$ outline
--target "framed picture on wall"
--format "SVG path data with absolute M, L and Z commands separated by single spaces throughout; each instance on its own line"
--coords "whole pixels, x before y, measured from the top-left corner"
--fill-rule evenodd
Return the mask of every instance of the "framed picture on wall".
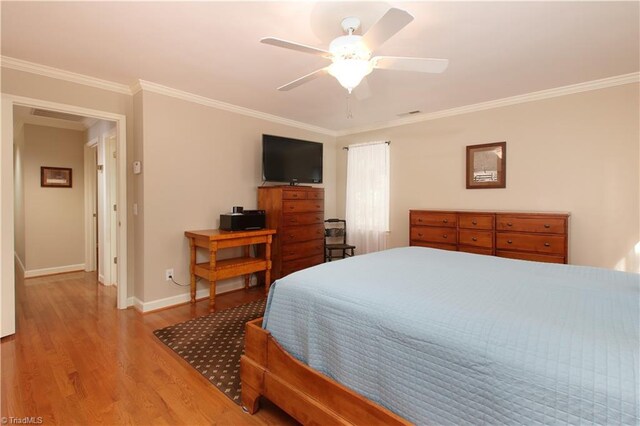
M 471 145 L 466 147 L 466 189 L 493 188 L 506 188 L 506 142 L 498 142 L 489 144 Z
M 70 188 L 72 187 L 72 168 L 67 168 L 53 167 L 41 166 L 41 187 L 47 187 Z

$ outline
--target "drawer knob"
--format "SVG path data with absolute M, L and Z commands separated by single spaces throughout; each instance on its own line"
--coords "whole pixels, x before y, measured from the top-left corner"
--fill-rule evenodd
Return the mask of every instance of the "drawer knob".
M 508 240 L 507 242 L 508 244 L 512 244 L 512 240 Z
M 294 206 L 290 206 L 290 209 L 294 210 L 292 209 L 296 208 Z
M 477 225 L 477 221 L 475 220 L 473 220 L 472 223 L 473 225 Z
M 550 243 L 546 242 L 544 244 L 545 247 L 550 247 Z
M 513 224 L 511 222 L 507 222 L 507 226 L 512 226 Z
M 423 237 L 423 234 L 422 233 L 418 233 L 418 234 L 419 237 Z
M 447 234 L 443 234 L 443 238 L 447 239 L 446 238 L 449 236 Z
M 293 234 L 289 234 L 288 237 L 290 238 L 294 238 L 294 235 Z
M 418 218 L 418 222 L 422 222 L 422 219 L 420 218 Z
M 447 219 L 443 219 L 443 223 L 448 223 L 448 220 Z
M 472 237 L 472 241 L 475 241 L 473 242 L 477 241 L 477 238 L 476 237 Z
M 544 228 L 550 228 L 550 225 L 548 224 L 544 224 Z

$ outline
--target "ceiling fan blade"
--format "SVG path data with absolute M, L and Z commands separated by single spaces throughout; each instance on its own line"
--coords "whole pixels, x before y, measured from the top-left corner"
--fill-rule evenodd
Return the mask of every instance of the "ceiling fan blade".
M 395 8 L 390 8 L 364 35 L 362 40 L 370 51 L 374 51 L 399 31 L 411 22 L 415 18 L 406 11 Z
M 377 56 L 372 59 L 374 68 L 379 69 L 410 71 L 432 73 L 442 73 L 448 66 L 449 61 L 446 59 L 422 58 L 403 57 Z
M 353 90 L 354 95 L 357 100 L 362 101 L 371 97 L 372 95 L 371 89 L 368 83 L 367 77 L 364 77 L 358 86 L 355 88 Z
M 287 91 L 297 87 L 307 82 L 322 76 L 328 73 L 328 67 L 320 69 L 306 75 L 297 79 L 278 88 L 279 91 Z
M 267 44 L 288 49 L 299 51 L 304 53 L 308 53 L 320 56 L 327 58 L 331 58 L 332 54 L 328 51 L 299 43 L 293 42 L 271 37 L 261 38 L 261 43 Z

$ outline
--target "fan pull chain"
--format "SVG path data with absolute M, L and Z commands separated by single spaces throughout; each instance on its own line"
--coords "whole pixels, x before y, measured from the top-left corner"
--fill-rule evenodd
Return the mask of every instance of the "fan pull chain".
M 346 98 L 347 102 L 347 113 L 346 118 L 349 119 L 353 119 L 353 116 L 351 108 L 351 94 L 348 94 Z

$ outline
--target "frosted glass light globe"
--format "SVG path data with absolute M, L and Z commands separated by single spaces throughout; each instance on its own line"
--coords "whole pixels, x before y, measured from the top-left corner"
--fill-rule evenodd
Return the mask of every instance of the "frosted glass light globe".
M 370 61 L 361 59 L 336 59 L 329 67 L 328 73 L 335 77 L 341 85 L 351 93 L 352 90 L 359 85 L 362 80 L 366 75 L 370 74 L 373 68 Z

